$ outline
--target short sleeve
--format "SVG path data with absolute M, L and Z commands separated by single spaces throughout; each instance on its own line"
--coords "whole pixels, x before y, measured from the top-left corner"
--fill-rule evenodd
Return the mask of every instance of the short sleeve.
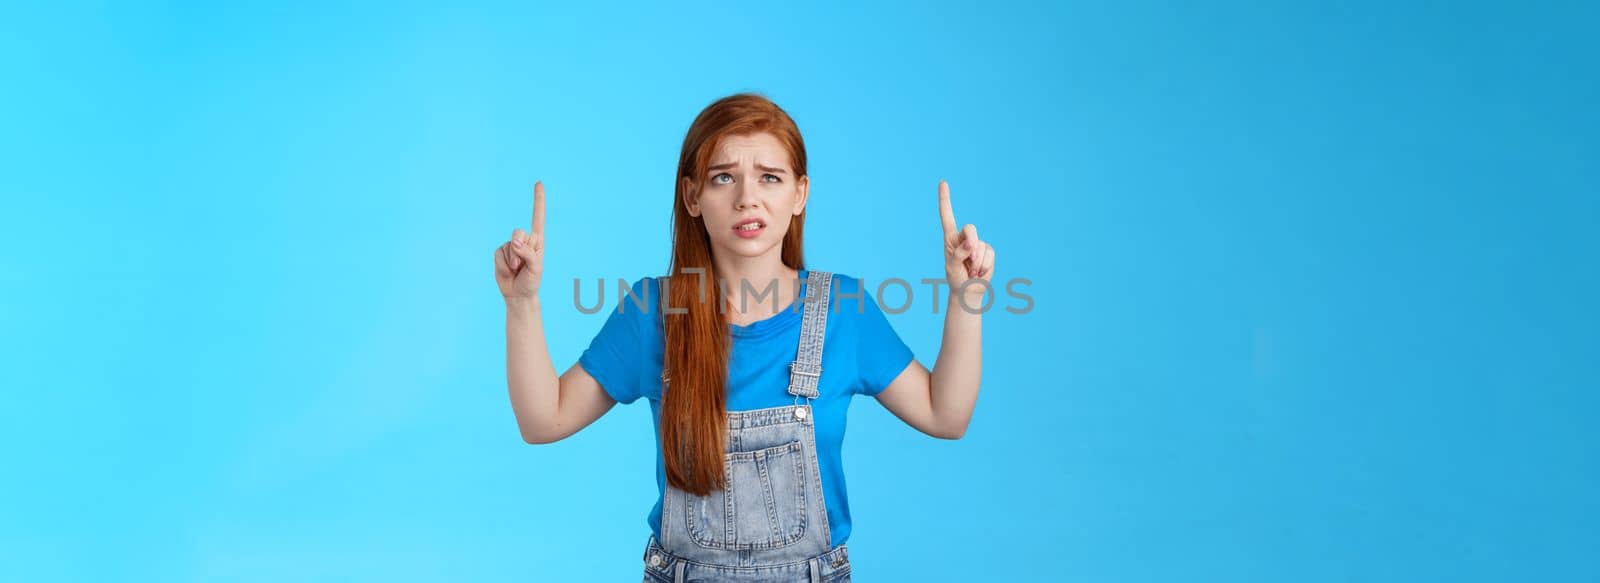
M 862 291 L 862 312 L 856 327 L 857 365 L 860 377 L 858 393 L 868 396 L 877 396 L 913 362 L 914 354 L 896 333 L 870 293 Z
M 643 326 L 650 314 L 649 307 L 652 302 L 646 302 L 646 308 L 641 309 L 634 298 L 649 298 L 643 294 L 649 278 L 643 278 L 632 285 L 633 298 L 623 296 L 610 312 L 606 321 L 579 358 L 579 365 L 597 381 L 610 397 L 622 404 L 631 403 L 642 395 L 641 379 L 645 356 Z

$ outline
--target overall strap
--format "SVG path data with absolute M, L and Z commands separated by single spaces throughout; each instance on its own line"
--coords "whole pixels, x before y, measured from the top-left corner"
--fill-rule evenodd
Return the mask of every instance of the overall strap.
M 810 399 L 819 397 L 818 385 L 822 369 L 821 365 L 827 317 L 831 302 L 831 272 L 811 271 L 808 276 L 806 293 L 800 299 L 803 303 L 802 324 L 796 359 L 790 366 L 791 371 L 788 392 L 793 395 Z

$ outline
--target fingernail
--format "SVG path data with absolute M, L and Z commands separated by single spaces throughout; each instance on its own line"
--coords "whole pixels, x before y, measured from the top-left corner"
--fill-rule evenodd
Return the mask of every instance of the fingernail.
M 518 247 L 522 247 L 522 241 L 519 239 L 513 239 L 513 244 Z

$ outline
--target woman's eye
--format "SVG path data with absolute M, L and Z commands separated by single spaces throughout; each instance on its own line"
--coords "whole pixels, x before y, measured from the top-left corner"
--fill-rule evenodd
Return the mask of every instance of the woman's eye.
M 776 183 L 777 182 L 781 182 L 777 176 L 770 174 L 764 174 L 763 177 L 763 181 L 772 182 Z
M 712 178 L 712 183 L 717 184 L 728 184 L 732 182 L 732 176 L 727 173 L 719 173 Z

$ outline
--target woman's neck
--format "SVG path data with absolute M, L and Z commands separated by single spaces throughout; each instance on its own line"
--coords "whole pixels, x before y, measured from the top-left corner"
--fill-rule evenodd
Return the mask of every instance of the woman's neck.
M 799 295 L 798 270 L 786 266 L 776 257 L 740 258 L 734 261 L 717 261 L 718 277 L 725 282 L 726 291 L 724 295 L 725 307 L 730 319 L 736 324 L 756 320 L 775 313 L 791 304 Z

